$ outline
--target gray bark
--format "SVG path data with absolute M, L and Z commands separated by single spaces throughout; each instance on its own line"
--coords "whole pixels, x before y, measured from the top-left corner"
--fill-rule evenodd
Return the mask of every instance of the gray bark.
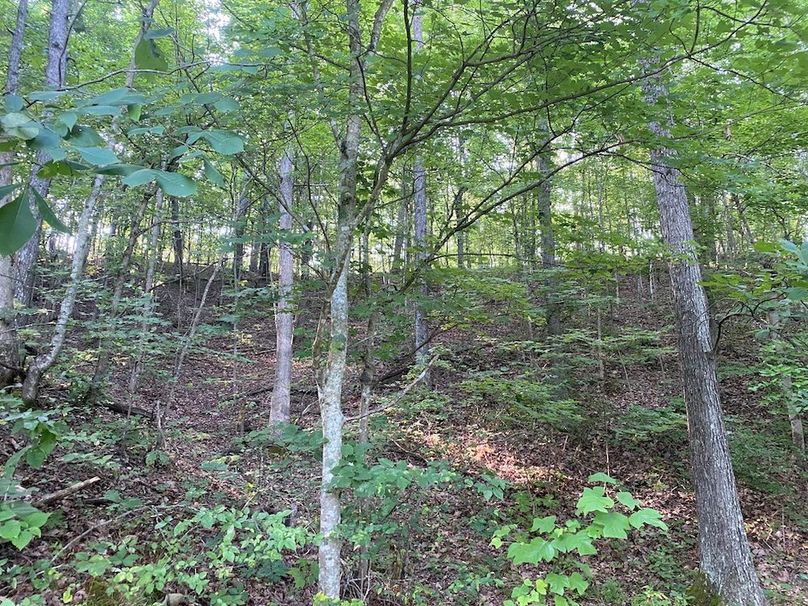
M 290 144 L 286 149 L 279 164 L 280 187 L 279 208 L 279 226 L 282 236 L 278 246 L 279 258 L 278 298 L 275 315 L 276 335 L 276 360 L 274 384 L 271 400 L 270 423 L 288 423 L 290 419 L 290 402 L 293 352 L 294 312 L 292 306 L 292 292 L 294 284 L 294 261 L 290 244 L 282 235 L 290 233 L 292 228 L 293 183 L 293 152 Z
M 22 398 L 25 403 L 31 405 L 37 401 L 42 376 L 52 365 L 61 351 L 66 336 L 68 324 L 71 315 L 82 276 L 89 247 L 96 205 L 100 195 L 103 180 L 99 174 L 94 181 L 91 192 L 85 201 L 79 220 L 76 236 L 76 245 L 71 267 L 70 280 L 67 291 L 61 303 L 59 312 L 49 348 L 44 352 L 36 356 L 28 369 L 22 388 Z
M 415 161 L 413 170 L 414 176 L 413 182 L 414 196 L 414 244 L 416 248 L 416 260 L 420 272 L 426 269 L 421 265 L 429 255 L 426 249 L 427 221 L 426 173 L 422 159 L 419 155 Z M 426 367 L 430 357 L 430 349 L 428 344 L 429 332 L 428 321 L 421 304 L 417 303 L 415 307 L 415 359 L 418 366 Z M 416 46 L 416 51 L 420 52 L 424 46 L 421 16 L 416 5 L 413 20 L 413 36 Z M 428 288 L 424 278 L 419 278 L 420 283 L 419 288 L 422 297 L 426 297 L 428 293 Z M 424 383 L 428 385 L 430 381 L 428 373 L 424 379 Z
M 0 388 L 13 381 L 17 373 L 15 369 L 20 363 L 14 320 L 14 290 L 12 257 L 0 256 Z M 16 24 L 10 45 L 7 76 L 5 87 L 5 94 L 16 95 L 19 88 L 20 59 L 23 48 L 24 36 L 28 7 L 28 0 L 19 0 Z M 1 153 L 0 158 L 0 186 L 9 185 L 13 182 L 13 174 L 11 164 L 13 157 L 11 153 Z M 9 196 L 5 199 L 0 199 L 0 207 L 13 199 Z
M 691 216 L 681 175 L 670 163 L 674 153 L 664 146 L 652 151 L 650 159 L 660 216 L 663 239 L 672 254 L 669 264 L 689 432 L 691 457 L 699 530 L 700 566 L 712 590 L 731 606 L 761 606 L 767 604 L 758 579 L 744 527 L 727 440 L 718 388 L 707 301 L 701 282 L 702 275 L 695 245 Z M 655 75 L 643 79 L 642 91 L 649 107 L 656 107 L 668 99 L 667 85 L 661 76 Z M 649 129 L 657 138 L 670 138 L 671 119 L 650 122 Z M 657 63 L 655 58 L 642 64 L 645 73 L 650 72 Z
M 246 217 L 249 204 L 249 200 L 247 196 L 247 185 L 246 181 L 236 204 L 234 237 L 235 235 L 233 266 L 233 277 L 236 282 L 240 280 L 243 269 L 244 261 L 244 237 L 246 225 Z
M 790 424 L 791 429 L 792 443 L 797 450 L 805 452 L 805 438 L 803 424 L 800 411 L 795 400 L 792 377 L 787 373 L 783 373 L 781 377 L 781 386 L 782 394 Z M 767 315 L 769 326 L 770 336 L 778 353 L 782 356 L 786 355 L 781 336 L 781 320 L 780 315 L 777 310 L 770 310 Z
M 541 237 L 541 254 L 542 266 L 544 270 L 553 271 L 556 265 L 556 245 L 552 219 L 551 181 L 547 178 L 538 190 L 538 214 Z M 548 301 L 546 301 L 546 318 L 548 334 L 552 336 L 560 335 L 562 330 L 557 307 L 552 300 L 555 291 L 556 281 L 553 275 L 548 280 Z M 550 162 L 544 153 L 538 157 L 538 169 L 543 174 L 547 174 L 551 169 Z
M 65 80 L 69 26 L 70 0 L 52 0 L 49 31 L 47 59 L 45 73 L 45 85 L 51 89 L 62 88 Z M 36 205 L 32 205 L 32 211 L 37 221 L 37 227 L 32 237 L 16 254 L 16 260 L 14 268 L 16 298 L 25 305 L 30 305 L 33 297 L 34 274 L 41 236 L 41 219 Z M 36 189 L 43 198 L 47 197 L 51 180 L 37 176 L 38 171 L 50 158 L 44 151 L 39 151 L 36 156 L 30 185 Z

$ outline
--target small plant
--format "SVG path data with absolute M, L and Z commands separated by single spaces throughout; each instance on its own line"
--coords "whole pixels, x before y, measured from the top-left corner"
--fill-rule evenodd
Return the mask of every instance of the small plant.
M 546 565 L 547 573 L 535 579 L 523 578 L 523 582 L 512 590 L 510 598 L 504 602 L 504 606 L 519 606 L 552 604 L 556 606 L 576 606 L 578 598 L 586 592 L 590 584 L 591 572 L 589 566 L 581 559 L 597 554 L 596 540 L 625 540 L 629 532 L 649 525 L 666 531 L 667 527 L 657 510 L 642 507 L 628 491 L 618 489 L 616 480 L 601 472 L 589 477 L 589 482 L 600 485 L 585 488 L 576 505 L 578 517 L 559 524 L 556 516 L 552 515 L 534 519 L 529 532 L 519 532 L 515 525 L 508 525 L 497 530 L 491 541 L 493 547 L 502 547 L 506 537 L 514 534 L 517 538 L 508 546 L 507 557 L 515 565 Z

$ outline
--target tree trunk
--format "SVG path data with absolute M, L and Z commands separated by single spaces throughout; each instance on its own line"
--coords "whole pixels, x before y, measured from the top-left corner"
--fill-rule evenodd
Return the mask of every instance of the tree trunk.
M 551 181 L 547 179 L 542 184 L 537 193 L 538 213 L 541 236 L 541 252 L 542 268 L 549 273 L 547 284 L 548 288 L 547 301 L 545 302 L 546 312 L 547 331 L 550 336 L 556 336 L 561 334 L 562 330 L 557 307 L 552 299 L 555 295 L 556 280 L 553 274 L 556 264 L 556 245 L 552 219 Z M 538 156 L 538 168 L 540 173 L 548 174 L 551 169 L 550 162 L 545 153 Z
M 52 365 L 61 351 L 66 335 L 68 323 L 71 315 L 82 276 L 90 241 L 96 205 L 99 198 L 103 179 L 99 174 L 94 181 L 91 192 L 85 201 L 80 217 L 76 235 L 76 244 L 72 263 L 69 286 L 61 304 L 50 346 L 47 351 L 36 356 L 28 369 L 22 388 L 22 399 L 27 405 L 32 405 L 37 401 L 42 376 Z
M 293 349 L 294 315 L 292 305 L 292 292 L 294 280 L 294 261 L 288 236 L 292 230 L 293 185 L 293 152 L 290 143 L 284 152 L 279 165 L 280 184 L 279 211 L 279 221 L 280 235 L 278 247 L 279 258 L 278 298 L 275 315 L 276 335 L 276 361 L 274 385 L 271 400 L 270 423 L 288 423 L 290 419 L 290 404 Z
M 239 282 L 243 270 L 244 258 L 244 239 L 246 223 L 246 218 L 249 201 L 247 194 L 247 183 L 246 180 L 236 205 L 234 235 L 235 239 L 234 246 L 233 273 L 234 281 Z
M 67 53 L 67 45 L 69 34 L 69 22 L 70 0 L 52 0 L 49 30 L 47 60 L 45 74 L 46 88 L 57 89 L 62 87 L 65 80 Z M 29 241 L 17 252 L 14 270 L 15 278 L 15 297 L 26 306 L 30 305 L 33 299 L 34 274 L 41 236 L 41 218 L 35 204 L 30 207 L 37 223 L 35 232 Z M 36 154 L 30 185 L 45 199 L 47 196 L 51 180 L 37 176 L 37 172 L 50 158 L 43 150 Z
M 729 451 L 720 401 L 706 296 L 701 284 L 702 274 L 695 247 L 691 217 L 686 194 L 679 171 L 669 164 L 674 152 L 664 147 L 651 151 L 651 165 L 659 210 L 663 239 L 672 254 L 669 265 L 689 430 L 691 458 L 699 528 L 700 566 L 712 590 L 731 606 L 760 606 L 767 603 L 759 583 L 745 531 Z M 642 83 L 642 91 L 649 107 L 657 107 L 668 100 L 668 88 L 661 75 L 645 77 Z M 648 128 L 657 139 L 670 138 L 671 119 L 660 122 L 652 121 Z M 657 60 L 643 61 L 644 72 L 651 72 Z
M 416 250 L 416 262 L 419 272 L 423 273 L 427 268 L 421 266 L 429 256 L 426 249 L 427 219 L 426 173 L 422 159 L 419 155 L 415 160 L 413 172 L 414 206 L 414 243 Z M 430 354 L 428 342 L 429 332 L 428 322 L 421 302 L 417 302 L 415 308 L 415 355 L 416 365 L 426 367 L 430 358 Z M 413 16 L 413 37 L 418 53 L 423 49 L 423 34 L 421 16 L 416 5 Z M 428 294 L 428 287 L 424 278 L 420 276 L 420 295 L 425 298 Z M 428 372 L 423 379 L 424 385 L 430 385 L 430 379 Z
M 15 369 L 21 365 L 14 320 L 14 290 L 12 257 L 0 256 L 0 389 L 13 381 L 19 372 Z M 16 24 L 10 45 L 5 94 L 16 95 L 19 88 L 19 73 L 20 59 L 23 48 L 24 35 L 28 8 L 28 0 L 19 0 Z M 11 164 L 13 157 L 11 153 L 1 153 L 0 158 L 0 186 L 10 185 L 13 181 L 13 173 Z M 0 199 L 0 207 L 11 201 L 11 197 Z
M 781 385 L 782 395 L 791 427 L 792 443 L 797 450 L 804 452 L 805 448 L 805 440 L 803 424 L 799 408 L 795 399 L 792 377 L 787 371 L 781 374 Z M 771 310 L 767 313 L 771 339 L 778 354 L 782 360 L 787 354 L 781 336 L 781 322 L 780 315 L 777 310 Z

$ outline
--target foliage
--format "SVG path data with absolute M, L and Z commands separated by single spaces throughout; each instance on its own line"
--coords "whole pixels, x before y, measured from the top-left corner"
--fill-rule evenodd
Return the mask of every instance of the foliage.
M 524 565 L 553 564 L 545 575 L 534 580 L 526 579 L 511 591 L 510 599 L 505 601 L 506 606 L 548 603 L 550 599 L 557 606 L 576 606 L 578 597 L 585 593 L 590 584 L 591 569 L 580 559 L 598 554 L 595 540 L 627 539 L 629 531 L 647 526 L 653 526 L 663 530 L 668 530 L 658 511 L 641 507 L 628 490 L 620 490 L 615 480 L 606 474 L 598 473 L 589 477 L 590 483 L 602 483 L 584 489 L 576 505 L 577 517 L 560 524 L 554 515 L 534 519 L 529 532 L 520 531 L 513 525 L 507 525 L 496 531 L 491 543 L 495 547 L 501 547 L 507 537 L 514 535 L 515 540 L 508 545 L 507 556 L 515 566 Z

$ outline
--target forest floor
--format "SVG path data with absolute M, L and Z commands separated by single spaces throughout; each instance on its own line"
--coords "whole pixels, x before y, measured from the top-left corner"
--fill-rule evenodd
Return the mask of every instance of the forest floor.
M 424 470 L 443 460 L 456 475 L 451 482 L 414 481 L 379 498 L 345 500 L 372 518 L 387 537 L 375 540 L 366 585 L 359 583 L 358 550 L 345 556 L 348 597 L 358 597 L 370 586 L 366 604 L 498 604 L 520 578 L 490 541 L 494 531 L 506 524 L 529 525 L 534 517 L 552 514 L 564 519 L 573 515 L 576 501 L 591 474 L 604 471 L 621 482 L 645 506 L 657 508 L 670 529 L 667 534 L 652 528 L 606 545 L 589 562 L 593 570 L 592 589 L 580 602 L 587 605 L 654 604 L 652 592 L 684 592 L 692 581 L 696 558 L 694 502 L 689 479 L 685 425 L 665 291 L 645 302 L 627 279 L 619 304 L 603 312 L 602 325 L 610 340 L 593 341 L 594 310 L 582 308 L 566 320 L 566 336 L 553 348 L 533 342 L 523 320 L 508 320 L 508 310 L 494 311 L 490 325 L 451 329 L 436 339 L 441 361 L 432 371 L 432 390 L 416 390 L 372 418 L 371 461 L 403 462 L 403 469 Z M 128 534 L 151 540 L 156 516 L 168 517 L 175 504 L 243 506 L 271 512 L 289 510 L 294 524 L 316 529 L 320 472 L 315 435 L 319 417 L 310 358 L 295 362 L 292 416 L 299 430 L 280 443 L 265 431 L 274 366 L 274 328 L 270 309 L 251 311 L 240 320 L 236 334 L 213 334 L 190 354 L 180 381 L 164 453 L 148 457 L 153 432 L 143 419 L 128 425 L 126 441 L 105 438 L 125 425 L 119 414 L 73 409 L 71 424 L 85 428 L 79 447 L 92 455 L 68 464 L 55 457 L 40 470 L 28 472 L 25 483 L 45 493 L 95 474 L 102 479 L 95 485 L 58 503 L 61 513 L 25 554 L 27 563 L 39 559 L 64 568 L 72 555 L 100 540 L 120 543 Z M 729 329 L 721 342 L 721 383 L 742 505 L 756 563 L 774 604 L 808 605 L 808 494 L 805 473 L 797 470 L 788 449 L 787 425 L 751 390 L 756 362 L 745 331 Z M 249 579 L 244 582 L 252 604 L 310 605 L 313 591 L 284 578 L 274 583 Z M 167 386 L 155 375 L 141 386 L 136 404 L 148 408 L 166 396 Z M 346 382 L 345 407 L 348 418 L 358 413 L 358 369 L 353 366 Z M 46 603 L 63 604 L 61 591 L 72 579 L 68 574 L 42 593 Z M 409 379 L 380 388 L 376 406 L 389 405 Z M 102 604 L 89 580 L 73 601 Z M 111 398 L 125 402 L 125 371 L 113 381 Z M 67 386 L 56 383 L 46 393 L 56 401 L 68 398 Z M 29 581 L 0 594 L 19 597 L 32 590 Z M 316 562 L 316 548 L 310 545 L 296 555 Z M 20 557 L 7 546 L 0 547 L 0 559 Z M 354 436 L 357 423 L 351 420 L 347 430 Z

